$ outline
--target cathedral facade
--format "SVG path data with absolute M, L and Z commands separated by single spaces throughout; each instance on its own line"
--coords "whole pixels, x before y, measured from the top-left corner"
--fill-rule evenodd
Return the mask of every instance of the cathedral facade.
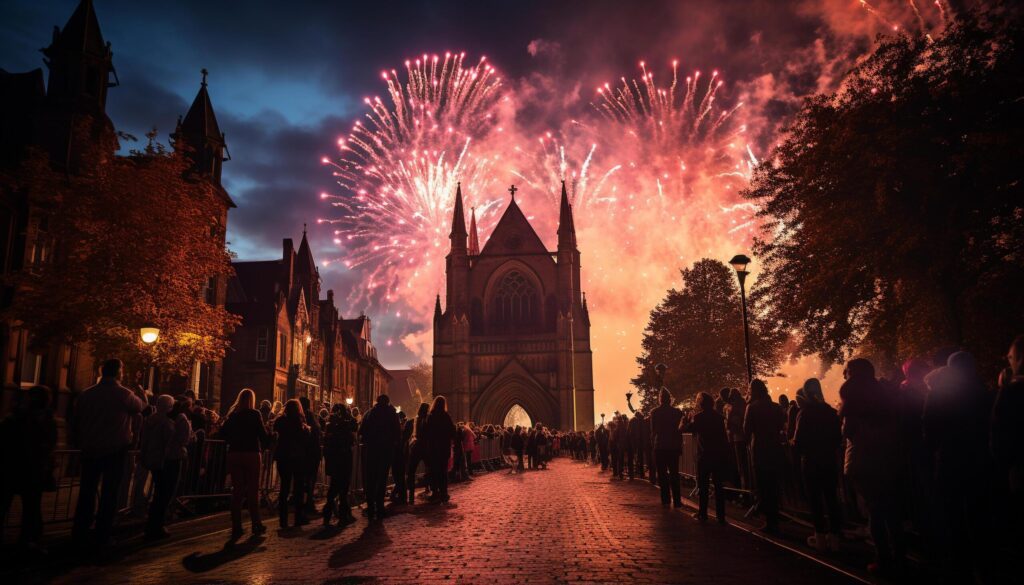
M 436 301 L 434 319 L 433 394 L 446 396 L 453 419 L 484 424 L 504 424 L 510 411 L 525 410 L 532 422 L 565 430 L 594 428 L 594 410 L 590 321 L 585 297 L 580 288 L 580 253 L 577 248 L 572 209 L 563 183 L 561 196 L 557 251 L 549 252 L 515 201 L 515 187 L 511 188 L 512 198 L 485 245 L 480 249 L 474 212 L 467 232 L 461 190 L 457 191 L 450 238 L 451 248 L 446 260 L 446 306 L 442 311 L 440 294 Z

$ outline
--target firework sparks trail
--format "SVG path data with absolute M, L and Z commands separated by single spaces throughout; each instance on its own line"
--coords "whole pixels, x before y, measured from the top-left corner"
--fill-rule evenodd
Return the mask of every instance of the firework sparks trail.
M 366 271 L 367 287 L 355 287 L 348 300 L 355 304 L 388 306 L 395 301 L 420 301 L 424 296 L 408 292 L 422 288 L 432 295 L 443 281 L 443 271 L 436 261 L 445 254 L 452 206 L 457 183 L 461 182 L 468 203 L 486 212 L 497 201 L 485 199 L 499 154 L 490 156 L 476 152 L 475 141 L 502 130 L 497 121 L 494 108 L 500 99 L 501 79 L 484 58 L 472 66 L 464 64 L 465 55 L 446 53 L 443 57 L 426 55 L 405 62 L 405 82 L 395 70 L 381 72 L 390 99 L 386 102 L 378 97 L 363 100 L 369 108 L 364 121 L 357 121 L 347 137 L 339 139 L 340 159 L 323 158 L 323 163 L 330 166 L 341 189 L 341 194 L 320 194 L 341 212 L 337 217 L 318 220 L 334 225 L 335 243 L 344 249 L 344 266 Z

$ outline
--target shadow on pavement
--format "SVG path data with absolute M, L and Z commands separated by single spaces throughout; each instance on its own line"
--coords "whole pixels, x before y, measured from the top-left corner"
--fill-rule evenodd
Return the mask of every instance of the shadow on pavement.
M 206 554 L 195 552 L 183 557 L 182 564 L 185 569 L 193 573 L 203 573 L 217 568 L 228 563 L 242 558 L 254 552 L 262 552 L 267 549 L 261 545 L 265 542 L 265 537 L 252 537 L 246 541 L 239 543 L 228 542 L 218 551 Z
M 350 564 L 369 559 L 386 549 L 392 542 L 386 530 L 383 522 L 370 522 L 356 539 L 341 546 L 332 553 L 328 560 L 328 567 L 333 568 L 340 568 Z

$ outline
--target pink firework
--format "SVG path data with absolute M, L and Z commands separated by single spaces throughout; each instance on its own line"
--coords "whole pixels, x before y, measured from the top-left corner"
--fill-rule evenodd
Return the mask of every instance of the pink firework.
M 341 193 L 320 195 L 341 211 L 338 217 L 319 220 L 335 226 L 335 242 L 342 247 L 345 267 L 367 271 L 369 286 L 354 290 L 352 299 L 380 305 L 403 299 L 419 305 L 439 287 L 443 273 L 438 261 L 445 253 L 456 186 L 460 181 L 467 204 L 487 208 L 496 202 L 484 198 L 492 179 L 492 168 L 501 157 L 476 151 L 476 142 L 502 130 L 495 115 L 500 96 L 501 79 L 484 58 L 471 67 L 464 64 L 464 54 L 445 53 L 407 61 L 404 83 L 395 70 L 381 72 L 391 99 L 369 98 L 364 100 L 369 109 L 363 121 L 357 121 L 348 136 L 337 141 L 342 155 L 337 162 L 325 157 L 323 163 L 332 165 Z M 418 294 L 427 288 L 430 294 Z

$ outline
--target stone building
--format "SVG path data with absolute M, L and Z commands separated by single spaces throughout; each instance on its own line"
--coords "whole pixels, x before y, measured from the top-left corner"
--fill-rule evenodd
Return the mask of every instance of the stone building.
M 548 251 L 515 201 L 515 187 L 511 188 L 512 198 L 485 245 L 480 249 L 474 214 L 467 232 L 460 186 L 456 194 L 450 250 L 446 260 L 446 305 L 443 311 L 438 295 L 434 317 L 433 394 L 448 396 L 449 409 L 455 419 L 502 425 L 510 413 L 526 412 L 531 421 L 563 429 L 590 429 L 594 420 L 592 364 L 589 312 L 580 287 L 580 253 L 577 247 L 572 211 L 563 183 L 561 196 L 557 251 Z
M 119 85 L 110 44 L 105 42 L 91 0 L 82 0 L 63 28 L 55 27 L 51 44 L 42 50 L 48 74 L 45 84 L 42 68 L 23 73 L 10 73 L 0 69 L 0 166 L 13 170 L 33 146 L 48 154 L 53 166 L 75 176 L 91 170 L 82 168 L 84 153 L 100 148 L 100 137 L 113 135 L 115 128 L 106 111 L 108 90 Z M 0 372 L 5 390 L 5 405 L 10 393 L 35 384 L 44 384 L 58 391 L 61 407 L 69 392 L 80 390 L 95 382 L 98 366 L 89 348 L 79 344 L 54 343 L 42 348 L 33 343 L 32 332 L 15 322 L 0 323 Z M 12 283 L 15 274 L 46 262 L 59 241 L 59 234 L 50 233 L 48 212 L 33 207 L 24 193 L 0 192 L 0 277 L 3 289 L 0 304 L 6 308 L 17 291 Z M 226 154 L 225 136 L 219 130 L 207 90 L 205 74 L 199 92 L 171 139 L 176 148 L 187 146 L 196 170 L 214 184 L 224 204 L 218 222 L 225 228 L 228 209 L 235 206 L 221 184 L 221 166 Z M 138 373 L 153 390 L 178 391 L 189 389 L 215 405 L 219 392 L 220 363 L 197 364 L 188 377 Z M 204 292 L 207 303 L 223 304 L 226 285 L 223 279 L 210 281 Z M 214 234 L 224 244 L 224 228 Z
M 231 349 L 224 361 L 223 406 L 230 404 L 239 390 L 246 387 L 254 389 L 258 400 L 281 401 L 306 396 L 319 408 L 351 398 L 356 405 L 365 406 L 375 396 L 374 391 L 383 383 L 385 387 L 388 373 L 377 360 L 375 349 L 370 341 L 370 320 L 364 316 L 354 319 L 342 319 L 332 290 L 327 290 L 327 299 L 320 299 L 321 279 L 305 231 L 297 251 L 291 239 L 283 239 L 282 258 L 274 260 L 234 262 L 235 275 L 228 283 L 227 309 L 243 319 L 231 338 Z

